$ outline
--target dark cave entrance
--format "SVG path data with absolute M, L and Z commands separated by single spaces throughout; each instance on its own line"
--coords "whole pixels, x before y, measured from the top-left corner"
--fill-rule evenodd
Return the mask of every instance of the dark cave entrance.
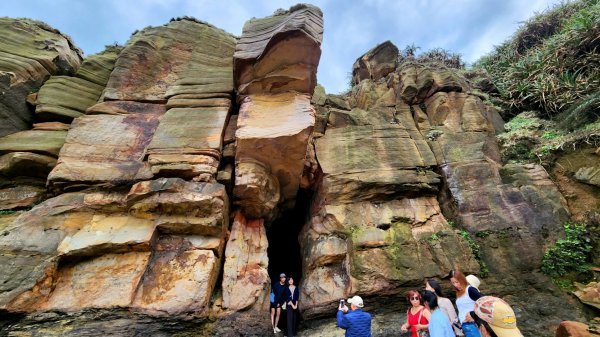
M 279 274 L 283 273 L 294 278 L 294 285 L 299 286 L 302 276 L 302 258 L 300 245 L 298 235 L 308 218 L 308 212 L 312 198 L 312 191 L 304 189 L 300 189 L 296 197 L 296 203 L 294 208 L 286 211 L 277 219 L 271 224 L 267 230 L 267 237 L 269 244 L 267 252 L 269 260 L 268 271 L 272 283 L 279 281 Z

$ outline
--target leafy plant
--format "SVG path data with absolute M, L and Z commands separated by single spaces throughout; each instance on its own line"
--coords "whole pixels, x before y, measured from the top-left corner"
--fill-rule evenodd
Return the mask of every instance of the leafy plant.
M 437 233 L 433 233 L 428 239 L 428 241 L 433 242 L 437 241 L 438 239 L 439 241 L 439 235 Z
M 544 255 L 541 268 L 542 272 L 554 278 L 558 278 L 570 272 L 586 272 L 589 268 L 590 255 L 593 245 L 586 224 L 577 224 L 565 223 L 563 226 L 566 234 L 566 238 L 562 240 L 558 240 L 555 245 L 547 250 Z
M 480 276 L 485 277 L 489 274 L 489 270 L 486 263 L 483 259 L 481 249 L 478 243 L 471 236 L 466 230 L 460 230 L 460 234 L 465 240 L 468 244 L 475 258 L 478 262 L 480 266 Z

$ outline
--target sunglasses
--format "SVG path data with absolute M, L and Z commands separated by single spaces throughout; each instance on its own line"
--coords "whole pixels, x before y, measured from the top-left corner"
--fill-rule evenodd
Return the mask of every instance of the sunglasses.
M 420 297 L 410 297 L 410 300 L 420 300 Z

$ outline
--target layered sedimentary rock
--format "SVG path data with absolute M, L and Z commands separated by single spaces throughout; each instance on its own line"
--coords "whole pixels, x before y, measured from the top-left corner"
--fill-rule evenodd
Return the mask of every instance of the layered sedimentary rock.
M 304 299 L 305 315 L 311 317 L 325 314 L 337 299 L 358 293 L 366 297 L 385 294 L 392 296 L 400 292 L 405 284 L 435 275 L 442 276 L 459 263 L 467 270 L 477 271 L 479 267 L 466 243 L 448 224 L 436 199 L 441 183 L 440 176 L 432 169 L 437 165 L 436 157 L 417 128 L 408 107 L 402 102 L 383 104 L 387 90 L 382 87 L 369 103 L 347 110 L 338 109 L 344 104 L 329 104 L 328 126 L 324 135 L 315 141 L 316 157 L 323 175 L 318 184 L 310 219 L 300 234 L 303 254 L 303 267 L 305 275 L 300 288 Z M 358 89 L 352 101 L 357 105 L 362 94 Z M 389 57 L 395 63 L 396 57 Z
M 118 184 L 123 181 L 136 181 L 152 178 L 152 174 L 146 162 L 143 161 L 146 148 L 158 124 L 160 115 L 156 114 L 134 114 L 121 116 L 101 115 L 89 115 L 78 118 L 72 124 L 64 145 L 61 150 L 59 161 L 57 165 L 49 175 L 47 180 L 54 186 L 62 189 L 72 186 L 106 183 Z
M 123 193 L 66 193 L 45 202 L 21 216 L 10 226 L 6 228 L 0 243 L 1 260 L 21 263 L 3 273 L 4 288 L 0 304 L 4 309 L 29 311 L 42 310 L 74 311 L 89 308 L 107 308 L 130 307 L 142 312 L 154 314 L 191 315 L 204 318 L 208 313 L 208 304 L 219 270 L 219 259 L 223 250 L 224 238 L 228 225 L 227 198 L 221 185 L 188 182 L 175 178 L 162 178 L 143 185 L 135 185 L 127 195 Z M 195 297 L 189 298 L 187 290 L 195 292 Z M 165 279 L 163 275 L 167 270 L 170 277 Z
M 292 7 L 288 11 L 280 10 L 270 17 L 248 20 L 244 26 L 240 40 L 237 44 L 234 56 L 235 70 L 235 85 L 240 95 L 272 93 L 279 93 L 294 91 L 311 94 L 316 84 L 316 72 L 321 53 L 320 46 L 323 36 L 323 24 L 322 13 L 320 9 L 311 5 L 300 4 Z
M 245 215 L 251 218 L 263 218 L 269 221 L 274 220 L 280 209 L 289 209 L 294 205 L 315 120 L 315 112 L 309 100 L 316 84 L 316 70 L 320 55 L 320 47 L 323 31 L 322 13 L 318 8 L 308 5 L 297 5 L 286 11 L 280 10 L 270 17 L 250 20 L 245 25 L 234 55 L 234 74 L 236 88 L 241 98 L 240 112 L 237 121 L 235 162 L 236 166 L 234 194 L 238 200 L 236 204 L 240 206 Z
M 237 121 L 236 144 L 236 164 L 238 168 L 234 191 L 234 195 L 240 199 L 239 203 L 246 214 L 254 218 L 274 218 L 274 210 L 278 203 L 289 203 L 293 206 L 302 173 L 308 145 L 314 124 L 314 112 L 308 96 L 295 93 L 287 93 L 269 96 L 265 95 L 254 95 L 244 98 Z M 257 163 L 250 168 L 252 161 Z
M 0 137 L 30 128 L 33 120 L 33 114 L 26 102 L 26 97 L 33 91 L 37 91 L 40 87 L 51 75 L 68 74 L 74 74 L 82 62 L 82 52 L 74 46 L 70 38 L 42 22 L 24 19 L 0 18 L 0 28 L 3 38 L 0 42 Z
M 543 336 L 558 319 L 581 319 L 573 299 L 565 299 L 538 270 L 544 249 L 560 236 L 560 224 L 569 217 L 565 201 L 541 165 L 501 163 L 494 135 L 502 122 L 496 110 L 487 108 L 458 71 L 399 58 L 397 48 L 387 41 L 358 58 L 353 68 L 353 88 L 346 96 L 327 95 L 322 87 L 314 88 L 323 29 L 322 12 L 311 5 L 298 5 L 267 18 L 249 20 L 240 38 L 188 17 L 135 33 L 119 55 L 117 50 L 87 58 L 78 71 L 56 72 L 39 93 L 26 98 L 52 121 L 35 124 L 33 130 L 17 132 L 0 139 L 0 209 L 21 209 L 0 214 L 0 329 L 12 335 L 74 336 L 108 334 L 263 336 L 272 333 L 267 312 L 270 283 L 281 259 L 300 281 L 300 307 L 308 336 L 336 335 L 328 317 L 321 324 L 317 318 L 332 315 L 339 299 L 359 294 L 376 317 L 373 331 L 380 336 L 397 336 L 397 322 L 405 320 L 403 294 L 407 289 L 421 288 L 424 278 L 437 277 L 447 286 L 448 270 L 457 267 L 485 278 L 482 292 L 502 296 L 513 306 L 523 331 Z M 597 307 L 597 285 L 593 284 L 577 293 L 584 302 Z M 595 162 L 586 163 L 578 178 L 593 184 Z M 97 102 L 85 93 L 108 87 Z
M 35 102 L 36 108 L 36 119 L 44 121 L 61 121 L 69 123 L 74 119 L 85 114 L 87 109 L 97 103 L 108 81 L 109 76 L 112 70 L 118 54 L 118 50 L 108 49 L 100 53 L 86 58 L 74 76 L 52 76 L 41 88 L 38 94 Z
M 232 76 L 232 56 L 235 43 L 234 36 L 209 24 L 192 19 L 172 20 L 167 26 L 149 27 L 135 34 L 119 55 L 103 96 L 103 100 L 149 101 L 165 103 L 169 98 L 180 95 L 196 95 L 201 98 L 216 94 L 229 95 L 233 89 Z

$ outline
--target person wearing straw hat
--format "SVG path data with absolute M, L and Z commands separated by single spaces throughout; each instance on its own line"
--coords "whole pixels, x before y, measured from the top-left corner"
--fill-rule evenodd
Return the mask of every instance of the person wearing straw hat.
M 517 326 L 516 317 L 512 308 L 503 300 L 499 298 L 491 296 L 485 296 L 478 299 L 475 303 L 474 310 L 471 314 L 474 318 L 476 323 L 479 327 L 482 337 L 524 337 Z
M 371 320 L 372 318 L 370 314 L 362 311 L 364 304 L 362 298 L 359 296 L 355 296 L 347 300 L 350 305 L 350 311 L 342 300 L 339 305 L 337 315 L 337 326 L 346 330 L 345 337 L 371 337 Z

